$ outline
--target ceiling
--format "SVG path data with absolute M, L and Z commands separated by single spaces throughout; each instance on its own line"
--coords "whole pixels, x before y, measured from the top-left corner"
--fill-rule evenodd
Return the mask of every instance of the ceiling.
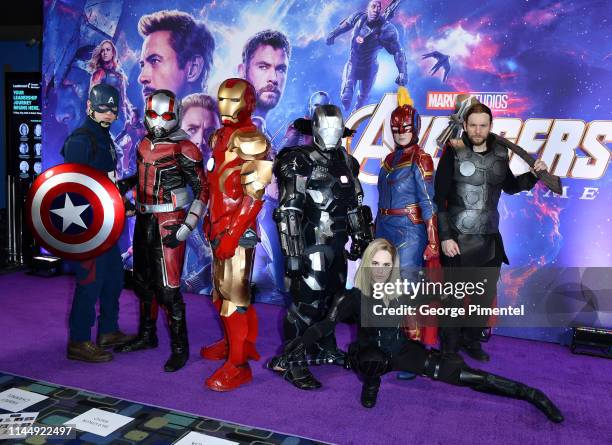
M 0 41 L 13 40 L 40 40 L 42 35 L 43 12 L 43 0 L 18 0 L 14 2 L 4 0 L 0 8 Z M 44 3 L 48 4 L 55 0 L 47 0 Z

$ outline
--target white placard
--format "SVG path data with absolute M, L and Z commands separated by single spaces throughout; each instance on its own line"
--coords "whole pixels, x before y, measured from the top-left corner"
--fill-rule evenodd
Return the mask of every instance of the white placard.
M 17 388 L 11 388 L 0 393 L 0 409 L 6 410 L 12 412 L 19 412 L 39 402 L 48 398 L 47 396 Z
M 231 441 L 224 439 L 195 432 L 192 431 L 188 434 L 173 444 L 174 445 L 238 445 L 238 442 Z
M 67 425 L 74 425 L 78 430 L 87 432 L 104 437 L 105 437 L 132 421 L 133 418 L 113 413 L 99 409 L 94 408 L 64 423 Z

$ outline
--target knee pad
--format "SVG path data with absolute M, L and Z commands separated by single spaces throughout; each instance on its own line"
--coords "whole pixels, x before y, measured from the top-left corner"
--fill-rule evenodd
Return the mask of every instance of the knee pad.
M 145 301 L 152 301 L 154 297 L 155 292 L 150 286 L 146 284 L 146 282 L 135 277 L 132 284 L 134 292 L 140 300 Z
M 433 379 L 456 385 L 460 385 L 460 374 L 462 369 L 466 368 L 466 365 L 462 358 L 458 355 L 450 356 L 444 355 L 437 352 L 432 352 L 426 360 L 425 365 L 424 374 Z
M 178 287 L 175 288 L 163 286 L 157 289 L 156 294 L 159 304 L 166 309 L 170 309 L 174 305 L 178 303 L 183 303 L 182 295 Z
M 302 335 L 306 329 L 319 319 L 320 310 L 318 302 L 314 301 L 312 304 L 301 302 L 291 304 L 287 311 L 287 312 L 284 322 L 284 334 L 286 339 L 291 339 Z
M 312 303 L 298 302 L 296 305 L 295 303 L 290 306 L 287 313 L 287 319 L 293 322 L 297 322 L 309 326 L 321 318 L 321 312 L 320 305 L 318 301 L 313 301 Z

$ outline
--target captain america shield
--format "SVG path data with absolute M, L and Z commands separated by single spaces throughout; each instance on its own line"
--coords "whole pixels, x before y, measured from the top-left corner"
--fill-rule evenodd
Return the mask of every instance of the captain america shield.
M 37 177 L 28 193 L 26 205 L 27 221 L 34 236 L 45 249 L 62 258 L 82 261 L 94 258 L 105 252 L 117 242 L 122 232 L 125 220 L 125 210 L 122 198 L 116 186 L 104 173 L 82 164 L 68 163 L 50 168 Z

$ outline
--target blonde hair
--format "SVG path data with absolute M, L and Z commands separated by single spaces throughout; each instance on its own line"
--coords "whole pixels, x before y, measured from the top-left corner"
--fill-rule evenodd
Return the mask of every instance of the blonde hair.
M 88 66 L 92 73 L 101 67 L 101 54 L 102 48 L 106 43 L 110 44 L 111 48 L 113 52 L 113 58 L 112 60 L 114 69 L 117 70 L 119 66 L 118 55 L 116 48 L 114 44 L 111 40 L 104 40 L 93 50 L 91 58 L 88 64 Z
M 371 296 L 373 289 L 373 282 L 371 274 L 371 262 L 375 254 L 381 250 L 389 252 L 392 258 L 392 269 L 387 282 L 396 282 L 400 280 L 399 257 L 397 250 L 394 245 L 385 239 L 381 238 L 377 238 L 370 242 L 368 246 L 363 253 L 361 261 L 354 278 L 354 287 L 358 288 L 365 296 Z M 384 300 L 387 304 L 389 300 L 399 297 L 397 293 L 393 292 L 392 294 L 385 294 Z

